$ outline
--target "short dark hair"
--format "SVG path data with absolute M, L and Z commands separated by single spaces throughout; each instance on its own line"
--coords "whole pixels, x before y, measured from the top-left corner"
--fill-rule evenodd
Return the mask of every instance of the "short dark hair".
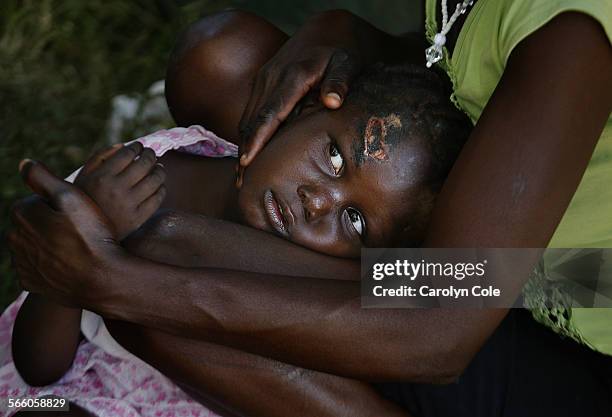
M 387 144 L 405 140 L 418 140 L 429 149 L 430 156 L 427 169 L 421 181 L 422 193 L 412 201 L 416 211 L 405 222 L 398 236 L 400 245 L 420 245 L 428 225 L 435 200 L 456 160 L 472 129 L 473 125 L 468 115 L 456 107 L 451 101 L 452 85 L 448 77 L 443 72 L 415 65 L 397 65 L 391 66 L 376 64 L 368 69 L 353 83 L 347 96 L 345 105 L 357 107 L 358 111 L 380 120 L 393 123 L 394 128 L 385 133 Z M 357 164 L 364 160 L 366 142 L 361 140 L 356 142 L 354 151 Z M 365 139 L 367 135 L 374 138 L 378 135 L 372 135 L 364 123 L 360 123 L 358 135 Z
M 408 120 L 412 123 L 403 123 L 394 136 L 403 140 L 407 138 L 416 138 L 428 146 L 432 154 L 430 170 L 425 181 L 434 192 L 438 191 L 456 160 L 473 127 L 470 118 L 451 102 L 452 86 L 447 76 L 442 72 L 413 64 L 394 65 L 390 66 L 379 63 L 367 69 L 352 85 L 346 99 L 346 104 L 356 106 L 369 114 L 381 116 L 395 113 L 401 120 Z

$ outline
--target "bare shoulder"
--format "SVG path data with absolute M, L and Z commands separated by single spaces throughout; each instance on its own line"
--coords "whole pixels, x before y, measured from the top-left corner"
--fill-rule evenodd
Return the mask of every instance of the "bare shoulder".
M 167 196 L 161 208 L 215 216 L 221 195 L 235 180 L 235 173 L 234 169 L 236 162 L 234 158 L 210 158 L 174 151 L 169 151 L 158 160 L 166 170 L 166 180 Z
M 224 138 L 238 138 L 238 125 L 244 108 L 249 99 L 252 85 L 258 71 L 277 51 L 287 38 L 285 34 L 266 20 L 249 12 L 230 10 L 207 16 L 191 25 L 177 41 L 168 66 L 166 78 L 166 97 L 171 112 L 178 125 L 185 126 L 193 124 L 201 124 Z

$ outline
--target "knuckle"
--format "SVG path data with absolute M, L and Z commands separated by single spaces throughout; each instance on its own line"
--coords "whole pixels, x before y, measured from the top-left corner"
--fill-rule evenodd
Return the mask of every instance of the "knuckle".
M 332 91 L 340 94 L 341 96 L 345 95 L 348 89 L 348 85 L 345 79 L 341 77 L 334 76 L 330 76 L 325 80 L 325 84 L 322 89 L 326 92 Z
M 294 85 L 297 83 L 302 83 L 312 75 L 313 71 L 313 64 L 309 61 L 301 61 L 299 62 L 293 63 L 284 68 L 280 78 L 282 83 L 286 85 Z
M 156 162 L 157 158 L 155 152 L 150 148 L 145 148 L 140 155 L 140 160 L 147 164 L 151 164 L 151 165 Z
M 332 55 L 332 60 L 336 62 L 337 63 L 342 63 L 347 62 L 351 59 L 351 54 L 345 49 L 340 48 L 335 50 Z
M 53 194 L 53 198 L 60 206 L 67 205 L 71 204 L 75 197 L 73 191 L 68 188 L 62 188 L 58 190 Z
M 167 175 L 165 170 L 162 168 L 158 166 L 157 166 L 154 171 L 153 173 L 156 177 L 159 182 L 164 183 Z
M 143 145 L 139 142 L 137 141 L 123 148 L 128 154 L 136 155 L 139 155 L 143 150 Z
M 265 107 L 261 109 L 256 118 L 255 122 L 255 126 L 259 127 L 259 126 L 270 123 L 278 118 L 278 113 L 271 105 Z
M 163 185 L 161 185 L 158 190 L 156 194 L 156 200 L 160 203 L 165 199 L 167 192 L 166 187 Z
M 105 188 L 108 182 L 108 178 L 105 176 L 94 176 L 96 177 L 90 178 L 91 179 L 85 181 L 85 186 L 88 186 L 88 188 L 93 189 L 101 189 Z

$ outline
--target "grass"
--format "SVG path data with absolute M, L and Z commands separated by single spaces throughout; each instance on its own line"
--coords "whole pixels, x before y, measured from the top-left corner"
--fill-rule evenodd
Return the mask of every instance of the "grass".
M 8 214 L 11 203 L 29 193 L 17 174 L 17 163 L 26 156 L 43 161 L 56 173 L 65 175 L 77 168 L 93 149 L 102 145 L 112 97 L 118 94 L 131 94 L 145 91 L 152 82 L 163 78 L 167 56 L 180 29 L 203 14 L 224 7 L 228 2 L 210 1 L 194 1 L 180 7 L 173 1 L 126 1 L 116 0 L 94 1 L 68 0 L 2 0 L 0 8 L 0 230 L 5 231 L 9 224 Z M 17 289 L 5 241 L 1 240 L 0 257 L 0 308 L 4 308 L 15 296 Z

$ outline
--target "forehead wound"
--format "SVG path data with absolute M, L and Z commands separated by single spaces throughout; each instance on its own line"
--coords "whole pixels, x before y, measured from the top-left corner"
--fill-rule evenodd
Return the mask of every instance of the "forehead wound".
M 389 159 L 389 153 L 397 141 L 399 136 L 397 130 L 403 126 L 400 118 L 397 114 L 393 113 L 384 117 L 372 116 L 368 119 L 367 123 L 363 132 L 363 136 L 355 151 L 355 159 L 358 164 L 370 159 L 377 161 L 385 161 Z

